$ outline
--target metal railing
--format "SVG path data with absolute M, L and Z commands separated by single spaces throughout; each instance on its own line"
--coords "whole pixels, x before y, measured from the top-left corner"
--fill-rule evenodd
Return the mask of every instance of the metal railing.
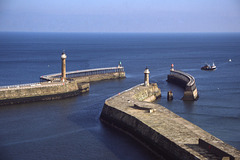
M 0 91 L 9 90 L 23 89 L 32 88 L 39 88 L 46 87 L 57 86 L 64 85 L 64 83 L 43 83 L 45 84 L 39 83 L 30 83 L 26 84 L 13 85 L 5 86 L 0 86 Z
M 27 83 L 29 84 L 24 84 L 12 85 L 4 86 L 0 86 L 0 89 L 13 88 L 19 88 L 29 86 L 33 86 L 42 85 L 39 83 Z
M 69 78 L 73 78 L 87 76 L 93 75 L 104 74 L 111 73 L 124 72 L 124 67 L 111 67 L 107 68 L 103 68 L 91 69 L 75 71 L 66 72 L 66 77 Z M 41 79 L 52 80 L 61 78 L 61 73 L 58 73 L 54 74 L 44 75 L 40 77 Z

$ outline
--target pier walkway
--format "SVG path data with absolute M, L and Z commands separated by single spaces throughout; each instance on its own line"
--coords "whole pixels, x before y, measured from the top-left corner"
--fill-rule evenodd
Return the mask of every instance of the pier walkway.
M 22 89 L 37 88 L 44 87 L 48 87 L 57 86 L 64 85 L 64 83 L 60 82 L 44 83 L 38 82 L 40 83 L 32 83 L 24 84 L 12 85 L 4 86 L 0 86 L 0 91 L 11 90 Z
M 156 84 L 150 84 L 149 86 L 141 85 L 136 86 L 107 99 L 102 110 L 100 118 L 103 122 L 120 129 L 124 132 L 132 136 L 143 144 L 159 156 L 159 159 L 173 159 L 196 160 L 196 159 L 203 160 L 211 159 L 218 160 L 222 159 L 227 160 L 240 160 L 240 151 L 217 138 L 195 125 L 172 112 L 166 108 L 158 104 L 148 103 L 156 99 L 161 93 Z
M 81 70 L 66 72 L 66 75 L 67 79 L 83 77 L 95 75 L 99 75 L 111 73 L 117 73 L 124 72 L 124 67 L 120 66 L 119 67 L 115 67 L 101 68 L 93 69 Z M 40 77 L 41 80 L 46 81 L 56 81 L 60 80 L 61 76 L 61 73 L 56 73 L 54 74 L 44 75 Z M 125 77 L 125 74 L 124 75 Z

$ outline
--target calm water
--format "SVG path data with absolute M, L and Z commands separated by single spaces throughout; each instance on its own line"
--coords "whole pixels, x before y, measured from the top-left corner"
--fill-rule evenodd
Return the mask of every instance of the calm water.
M 105 99 L 135 85 L 143 82 L 143 71 L 147 65 L 150 70 L 150 80 L 157 83 L 162 91 L 162 98 L 156 102 L 162 105 L 211 133 L 217 137 L 239 149 L 240 149 L 240 76 L 239 72 L 240 66 L 240 34 L 112 34 L 38 33 L 0 33 L 0 86 L 6 85 L 38 82 L 41 75 L 60 72 L 61 63 L 60 56 L 64 48 L 67 55 L 67 71 L 94 68 L 117 66 L 120 60 L 125 68 L 127 79 L 104 81 L 91 84 L 90 92 L 77 97 L 62 100 L 7 106 L 0 106 L 0 159 L 28 160 L 43 159 L 139 159 L 157 159 L 154 155 L 137 142 L 124 134 L 101 123 L 99 118 Z M 185 103 L 179 99 L 183 96 L 183 90 L 175 85 L 168 84 L 166 80 L 171 63 L 175 63 L 175 68 L 190 73 L 195 77 L 200 97 L 198 101 Z M 206 62 L 210 63 L 215 62 L 218 70 L 210 72 L 199 70 Z M 167 94 L 168 90 L 173 90 L 174 98 L 173 102 L 167 102 Z

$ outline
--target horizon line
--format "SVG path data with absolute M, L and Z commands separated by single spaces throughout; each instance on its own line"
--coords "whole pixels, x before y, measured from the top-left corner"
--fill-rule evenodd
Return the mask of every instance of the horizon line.
M 110 33 L 119 34 L 184 34 L 199 33 L 197 34 L 204 33 L 215 33 L 213 34 L 222 33 L 236 33 L 236 34 L 240 33 L 240 31 L 231 31 L 217 32 L 207 31 L 205 32 L 201 31 L 191 32 L 193 31 L 189 32 L 174 32 L 176 31 L 170 32 L 111 32 L 113 31 L 107 32 L 81 32 L 69 31 L 65 32 L 51 31 L 0 31 L 0 33 L 81 33 L 92 34 L 90 33 L 95 34 L 112 34 Z

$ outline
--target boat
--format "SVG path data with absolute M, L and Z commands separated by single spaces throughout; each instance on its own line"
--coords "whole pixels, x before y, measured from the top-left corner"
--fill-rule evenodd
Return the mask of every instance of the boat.
M 216 68 L 216 64 L 215 66 L 214 62 L 212 66 L 208 64 L 207 64 L 202 67 L 201 66 L 201 70 L 215 70 Z

